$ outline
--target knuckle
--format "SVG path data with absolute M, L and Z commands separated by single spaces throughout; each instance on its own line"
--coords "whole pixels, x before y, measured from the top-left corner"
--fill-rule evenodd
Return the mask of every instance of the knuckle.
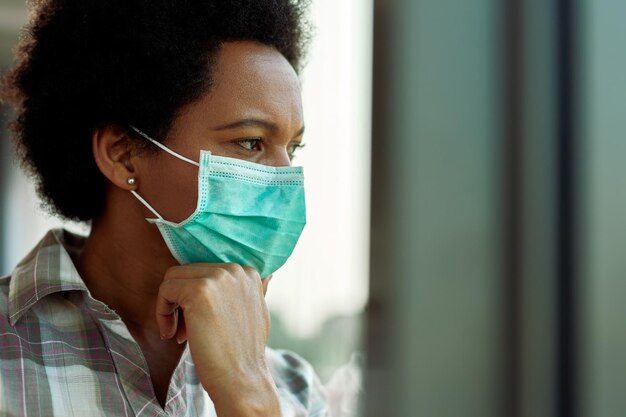
M 260 276 L 258 272 L 255 268 L 247 266 L 242 268 L 244 272 L 248 277 L 260 280 Z
M 195 304 L 199 302 L 202 304 L 206 304 L 212 300 L 214 292 L 214 287 L 213 283 L 211 279 L 197 279 L 192 283 L 188 289 L 187 298 L 190 303 Z
M 212 284 L 210 279 L 197 279 L 193 281 L 193 286 L 192 290 L 195 292 L 202 294 L 206 294 L 211 292 L 212 290 Z
M 224 269 L 233 275 L 238 275 L 244 272 L 244 268 L 240 265 L 236 263 L 227 263 L 225 264 L 224 265 Z
M 161 294 L 169 290 L 173 284 L 173 281 L 165 279 L 160 285 L 159 288 L 159 294 Z
M 166 281 L 175 278 L 179 271 L 181 267 L 177 265 L 178 266 L 173 266 L 168 268 L 165 273 L 164 276 L 164 280 Z
M 173 280 L 165 280 L 159 285 L 158 296 L 161 298 L 166 299 L 166 297 L 172 297 L 173 295 L 176 291 L 176 282 Z
M 223 280 L 229 278 L 232 274 L 232 272 L 228 269 L 224 267 L 220 267 L 215 269 L 210 276 L 214 279 L 217 280 Z

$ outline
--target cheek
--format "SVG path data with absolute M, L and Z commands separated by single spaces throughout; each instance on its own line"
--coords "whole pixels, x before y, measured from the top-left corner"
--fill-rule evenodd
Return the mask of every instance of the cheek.
M 186 219 L 192 214 L 196 207 L 197 203 L 197 182 L 198 168 L 182 161 L 163 161 L 162 163 L 155 165 L 145 177 L 139 187 L 139 191 L 142 195 L 164 219 L 177 223 Z

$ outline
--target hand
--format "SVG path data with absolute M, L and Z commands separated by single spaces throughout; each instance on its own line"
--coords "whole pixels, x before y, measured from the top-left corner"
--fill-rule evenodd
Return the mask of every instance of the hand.
M 280 415 L 276 390 L 265 360 L 265 346 L 269 333 L 269 316 L 264 297 L 269 279 L 261 280 L 255 269 L 230 263 L 226 264 L 193 264 L 173 267 L 168 270 L 159 290 L 156 313 L 157 322 L 163 339 L 177 338 L 181 342 L 188 339 L 191 354 L 201 383 L 212 399 L 220 416 Z

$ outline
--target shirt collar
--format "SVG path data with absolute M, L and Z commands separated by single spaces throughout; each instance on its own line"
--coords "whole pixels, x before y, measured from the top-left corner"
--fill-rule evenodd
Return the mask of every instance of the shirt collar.
M 79 275 L 72 260 L 72 256 L 77 256 L 84 245 L 86 238 L 82 236 L 73 234 L 63 229 L 54 229 L 49 231 L 30 253 L 17 265 L 12 274 L 9 286 L 9 320 L 11 325 L 15 325 L 22 315 L 41 299 L 50 294 L 73 290 L 88 291 L 85 284 Z

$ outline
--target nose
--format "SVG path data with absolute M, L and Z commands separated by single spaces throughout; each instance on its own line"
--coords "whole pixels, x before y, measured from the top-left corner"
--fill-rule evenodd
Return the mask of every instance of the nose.
M 268 149 L 261 163 L 268 166 L 279 167 L 291 166 L 291 160 L 287 148 L 288 147 L 276 146 Z

